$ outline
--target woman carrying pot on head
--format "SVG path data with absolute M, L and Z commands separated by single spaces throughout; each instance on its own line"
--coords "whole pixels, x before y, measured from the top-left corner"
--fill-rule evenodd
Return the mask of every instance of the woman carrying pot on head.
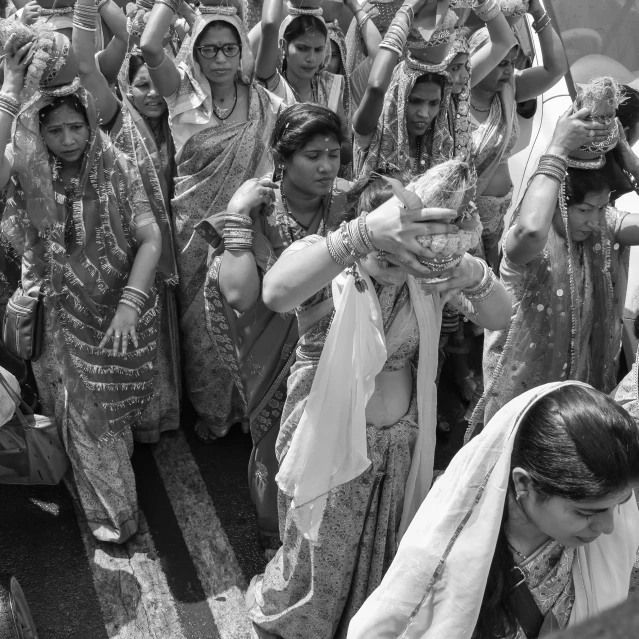
M 262 279 L 288 245 L 309 235 L 325 235 L 328 227 L 344 209 L 346 181 L 336 179 L 340 164 L 340 152 L 347 135 L 339 118 L 330 110 L 319 105 L 306 103 L 289 106 L 278 117 L 270 144 L 276 171 L 274 178 L 250 179 L 236 192 L 225 210 L 202 223 L 200 230 L 214 248 L 205 285 L 205 310 L 209 331 L 216 336 L 220 359 L 226 362 L 234 377 L 238 391 L 246 403 L 254 447 L 249 464 L 249 487 L 256 508 L 260 542 L 272 554 L 279 545 L 275 445 L 285 398 L 288 373 L 294 360 L 298 336 L 296 315 L 275 313 L 265 306 L 261 293 Z
M 487 388 L 472 417 L 468 437 L 480 423 L 488 423 L 500 407 L 524 391 L 547 382 L 571 379 L 586 382 L 607 394 L 616 386 L 622 329 L 621 316 L 625 295 L 625 277 L 628 254 L 625 248 L 639 243 L 639 216 L 620 211 L 610 205 L 611 194 L 619 195 L 621 188 L 631 189 L 614 156 L 617 152 L 626 170 L 636 179 L 639 175 L 639 161 L 623 137 L 623 129 L 616 123 L 615 110 L 621 97 L 619 85 L 610 78 L 598 78 L 591 82 L 577 100 L 577 113 L 568 112 L 559 119 L 548 152 L 540 157 L 539 164 L 504 240 L 504 254 L 500 269 L 500 277 L 515 301 L 510 329 L 486 333 L 484 349 L 484 374 Z
M 45 314 L 42 355 L 32 364 L 44 413 L 57 418 L 72 466 L 75 491 L 94 536 L 102 541 L 122 543 L 137 531 L 138 515 L 135 481 L 129 458 L 132 451 L 131 427 L 147 406 L 153 393 L 157 347 L 157 294 L 154 283 L 162 246 L 160 230 L 137 173 L 99 127 L 94 101 L 75 77 L 78 65 L 68 40 L 60 34 L 19 32 L 4 40 L 6 63 L 0 115 L 0 135 L 8 142 L 21 91 L 33 95 L 17 119 L 12 147 L 8 147 L 1 160 L 0 183 L 9 189 L 2 230 L 22 256 L 22 290 L 39 291 L 44 295 Z M 0 24 L 0 34 L 12 33 L 16 27 Z
M 579 623 L 625 600 L 639 542 L 639 514 L 634 492 L 639 482 L 639 429 L 626 411 L 604 394 L 581 382 L 553 382 L 525 392 L 502 408 L 481 435 L 460 450 L 433 487 L 403 539 L 397 555 L 380 587 L 372 594 L 351 623 L 348 639 L 439 639 L 444 636 L 462 639 L 515 639 L 536 638 Z
M 373 176 L 360 181 L 351 193 L 359 195 L 326 236 L 310 235 L 289 247 L 264 277 L 263 301 L 276 312 L 296 311 L 300 337 L 277 441 L 280 531 L 283 544 L 262 575 L 254 579 L 246 596 L 249 613 L 257 637 L 345 637 L 350 620 L 388 568 L 400 537 L 429 489 L 432 481 L 435 437 L 437 343 L 443 303 L 448 295 L 472 320 L 484 326 L 504 326 L 510 311 L 510 300 L 485 263 L 464 253 L 479 237 L 481 232 L 468 208 L 472 190 L 472 172 L 465 163 L 454 160 L 436 167 L 403 190 L 399 181 Z M 417 279 L 437 274 L 435 281 Z
M 200 6 L 202 15 L 198 17 L 175 62 L 166 55 L 162 45 L 163 36 L 179 4 L 173 0 L 163 0 L 155 3 L 141 39 L 141 47 L 151 80 L 168 105 L 169 121 L 176 151 L 177 172 L 172 208 L 179 279 L 179 306 L 186 389 L 198 416 L 195 430 L 202 441 L 210 442 L 227 433 L 233 423 L 246 420 L 246 408 L 225 362 L 218 359 L 213 336 L 207 331 L 204 307 L 204 285 L 207 272 L 209 245 L 196 231 L 198 224 L 211 215 L 225 210 L 233 194 L 248 179 L 272 173 L 272 162 L 269 156 L 269 142 L 281 101 L 252 80 L 253 64 L 245 29 L 235 6 Z
M 472 148 L 478 174 L 477 204 L 484 229 L 483 242 L 484 254 L 491 267 L 497 271 L 499 262 L 499 244 L 504 228 L 504 219 L 512 200 L 512 182 L 507 162 L 519 138 L 519 124 L 516 111 L 517 104 L 535 98 L 551 88 L 567 73 L 568 67 L 562 43 L 540 1 L 531 0 L 528 12 L 536 19 L 532 26 L 538 35 L 544 66 L 531 68 L 518 73 L 514 67 L 518 52 L 516 41 L 500 63 L 477 84 L 473 84 L 470 103 L 471 108 Z M 486 29 L 480 29 L 470 39 L 471 57 L 477 55 L 483 47 L 490 43 L 491 35 Z
M 453 80 L 447 69 L 466 44 L 456 31 L 458 16 L 452 9 L 440 17 L 438 4 L 426 4 L 421 0 L 407 0 L 398 12 L 385 35 L 370 73 L 367 89 L 352 121 L 355 134 L 355 170 L 360 174 L 391 166 L 415 175 L 425 172 L 429 167 L 453 157 L 467 155 L 469 150 L 468 92 L 460 92 L 452 100 Z M 498 24 L 496 32 L 510 33 L 507 27 L 499 26 L 504 17 L 497 13 L 489 18 Z M 409 54 L 398 64 L 407 50 Z
M 121 66 L 120 79 L 121 103 L 116 97 L 96 62 L 92 29 L 96 28 L 97 9 L 91 0 L 78 0 L 75 9 L 73 35 L 73 47 L 79 61 L 80 77 L 84 87 L 90 92 L 105 123 L 102 128 L 110 135 L 114 145 L 138 171 L 148 200 L 160 225 L 163 246 L 159 267 L 164 276 L 157 282 L 159 323 L 158 350 L 153 398 L 132 431 L 135 441 L 150 443 L 159 441 L 161 432 L 178 429 L 180 423 L 181 370 L 178 320 L 174 288 L 177 282 L 177 274 L 170 207 L 174 161 L 174 149 L 168 122 L 166 103 L 155 88 L 140 52 L 135 50 L 119 61 Z M 108 57 L 112 64 L 116 53 Z

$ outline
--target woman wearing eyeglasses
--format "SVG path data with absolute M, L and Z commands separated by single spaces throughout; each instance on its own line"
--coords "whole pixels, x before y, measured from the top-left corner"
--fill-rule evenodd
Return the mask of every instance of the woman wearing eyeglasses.
M 207 271 L 208 242 L 195 231 L 199 223 L 214 214 L 225 210 L 232 195 L 247 180 L 273 171 L 268 153 L 270 137 L 281 101 L 263 88 L 252 82 L 253 60 L 244 25 L 234 6 L 200 6 L 201 15 L 194 22 L 188 43 L 184 45 L 175 61 L 166 56 L 162 43 L 163 36 L 180 4 L 180 0 L 159 0 L 152 10 L 140 44 L 152 81 L 167 103 L 171 130 L 175 144 L 177 170 L 172 205 L 179 278 L 179 307 L 187 391 L 198 416 L 196 431 L 201 441 L 210 442 L 226 434 L 234 422 L 243 420 L 245 410 L 230 373 L 218 357 L 214 342 L 207 331 L 204 308 L 204 284 Z

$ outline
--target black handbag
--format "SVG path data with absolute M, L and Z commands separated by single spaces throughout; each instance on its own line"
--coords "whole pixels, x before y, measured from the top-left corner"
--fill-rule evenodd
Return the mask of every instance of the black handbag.
M 40 287 L 35 287 L 25 292 L 20 286 L 8 301 L 3 322 L 2 333 L 2 339 L 8 351 L 13 355 L 23 359 L 34 361 L 41 355 L 44 326 L 44 306 Z

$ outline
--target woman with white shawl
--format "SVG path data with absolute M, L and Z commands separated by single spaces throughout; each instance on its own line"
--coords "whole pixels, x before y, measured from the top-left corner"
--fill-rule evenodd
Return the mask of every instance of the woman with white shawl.
M 402 541 L 396 557 L 383 582 L 355 616 L 349 628 L 348 639 L 441 639 L 522 639 L 541 636 L 553 630 L 571 626 L 625 600 L 639 541 L 639 513 L 633 490 L 639 480 L 639 430 L 627 412 L 607 396 L 580 382 L 556 382 L 532 389 L 509 402 L 495 416 L 481 434 L 461 449 L 425 500 Z
M 464 253 L 467 247 L 480 241 L 481 227 L 467 230 L 470 218 L 464 217 L 475 176 L 466 163 L 453 159 L 434 168 L 404 189 L 398 181 L 376 175 L 356 183 L 349 194 L 358 195 L 343 224 L 323 237 L 309 236 L 292 244 L 264 276 L 263 301 L 275 312 L 296 311 L 300 337 L 288 384 L 276 449 L 280 537 L 284 545 L 250 588 L 246 599 L 256 636 L 288 639 L 345 637 L 351 617 L 379 583 L 393 558 L 398 541 L 431 486 L 435 446 L 437 346 L 445 291 L 469 318 L 485 327 L 507 323 L 511 300 L 485 263 Z M 483 287 L 486 295 L 482 300 L 472 292 Z M 393 192 L 408 206 L 403 210 Z M 436 280 L 416 279 L 436 275 Z

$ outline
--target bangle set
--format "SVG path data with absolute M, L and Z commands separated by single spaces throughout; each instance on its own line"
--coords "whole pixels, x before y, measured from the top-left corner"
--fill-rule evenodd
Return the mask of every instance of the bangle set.
M 397 11 L 393 20 L 388 28 L 383 40 L 379 46 L 396 53 L 401 57 L 407 42 L 409 31 L 414 17 L 413 8 L 403 4 Z
M 92 32 L 96 32 L 97 23 L 98 9 L 97 5 L 86 5 L 76 2 L 74 8 L 73 23 L 73 27 L 83 30 Z
M 370 240 L 366 223 L 366 217 L 363 215 L 347 223 L 343 221 L 340 228 L 328 234 L 326 240 L 328 251 L 334 261 L 341 266 L 346 268 L 354 264 L 355 261 L 362 259 L 375 250 Z
M 177 14 L 177 13 L 182 2 L 182 0 L 157 0 L 158 5 L 159 4 L 163 4 L 173 10 L 173 12 Z
M 484 260 L 477 258 L 473 258 L 480 262 L 483 270 L 483 275 L 479 284 L 474 287 L 464 289 L 462 292 L 465 298 L 473 304 L 484 302 L 493 294 L 496 288 L 496 277 L 494 273 Z
M 499 3 L 495 0 L 487 0 L 479 5 L 473 8 L 476 15 L 484 22 L 488 22 L 494 19 L 501 13 L 501 9 Z
M 533 28 L 537 34 L 541 33 L 551 22 L 551 18 L 547 12 L 544 13 L 537 21 L 533 22 Z
M 123 290 L 120 300 L 120 303 L 135 309 L 138 313 L 138 315 L 142 315 L 143 308 L 149 296 L 141 290 L 131 286 L 126 286 Z
M 545 154 L 540 157 L 538 167 L 533 176 L 540 174 L 556 179 L 559 183 L 563 183 L 566 175 L 567 167 L 567 159 L 559 155 L 553 154 Z
M 355 16 L 358 26 L 361 31 L 362 26 L 363 27 L 367 20 L 369 20 L 371 16 L 371 14 L 360 8 L 356 11 Z M 359 14 L 364 14 L 360 21 L 358 17 Z
M 19 100 L 5 92 L 0 92 L 0 111 L 8 114 L 13 118 L 17 117 L 19 113 L 21 104 Z
M 223 238 L 225 250 L 238 251 L 252 251 L 252 243 L 254 233 L 252 227 L 252 221 L 249 216 L 235 213 L 226 213 L 224 218 L 225 224 L 223 232 Z

